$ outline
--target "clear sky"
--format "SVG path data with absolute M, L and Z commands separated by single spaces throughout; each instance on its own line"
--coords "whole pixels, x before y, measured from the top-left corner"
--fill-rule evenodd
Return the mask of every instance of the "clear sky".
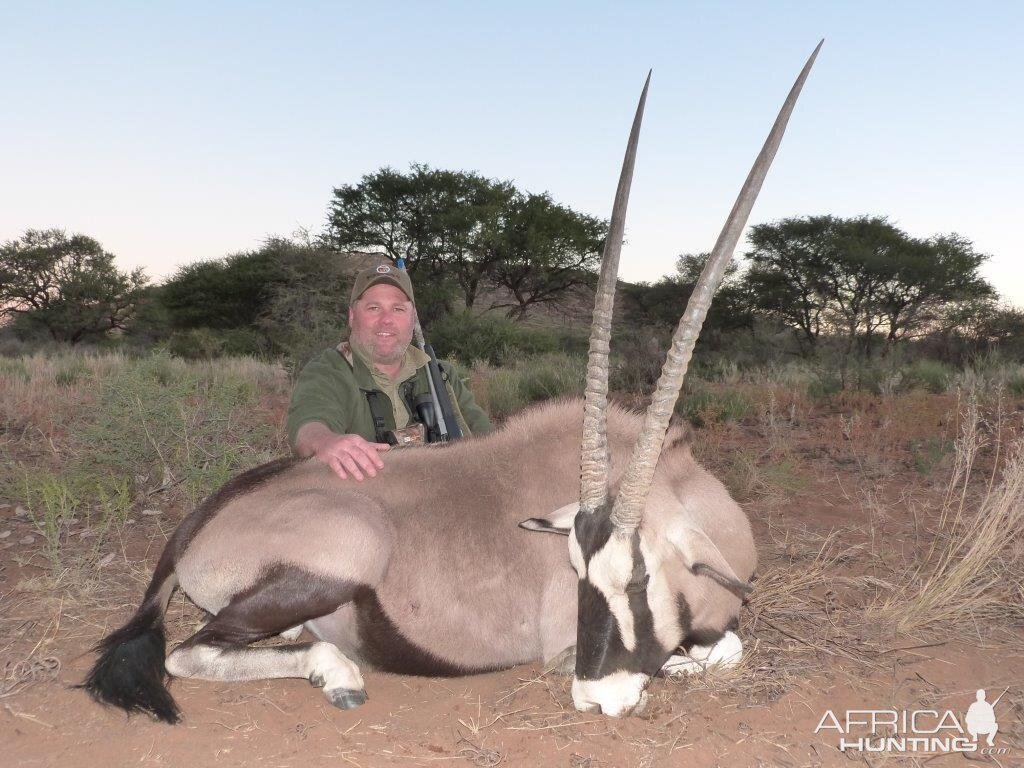
M 632 111 L 648 67 L 654 71 L 627 224 L 621 275 L 628 280 L 653 279 L 672 271 L 677 253 L 708 250 L 792 80 L 820 37 L 827 39 L 750 222 L 807 214 L 883 214 L 915 236 L 959 232 L 992 257 L 984 273 L 1008 300 L 1024 305 L 1021 183 L 1024 178 L 1024 2 L 651 2 L 189 3 L 1 2 L 0 241 L 16 237 L 28 228 L 59 227 L 98 238 L 124 268 L 142 265 L 154 279 L 170 274 L 179 265 L 256 247 L 269 235 L 322 229 L 332 189 L 386 165 L 404 170 L 413 161 L 510 180 L 587 213 L 608 217 Z

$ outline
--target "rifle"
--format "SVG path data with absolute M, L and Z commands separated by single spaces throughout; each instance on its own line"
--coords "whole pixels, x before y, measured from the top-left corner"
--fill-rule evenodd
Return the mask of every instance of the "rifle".
M 417 315 L 414 331 L 414 344 L 429 356 L 427 367 L 428 381 L 430 392 L 430 402 L 433 412 L 434 420 L 422 419 L 427 427 L 433 434 L 428 436 L 428 442 L 446 442 L 459 439 L 463 436 L 455 415 L 443 375 L 432 346 L 426 341 Z M 398 258 L 395 265 L 400 271 L 405 271 L 404 259 Z M 432 420 L 435 426 L 430 426 Z

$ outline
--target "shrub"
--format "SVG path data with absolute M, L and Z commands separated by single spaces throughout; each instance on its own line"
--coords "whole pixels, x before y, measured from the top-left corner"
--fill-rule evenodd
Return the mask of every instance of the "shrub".
M 88 370 L 82 357 L 78 356 L 61 359 L 55 377 L 56 384 L 64 387 L 73 386 L 84 376 L 88 376 Z
M 825 400 L 839 392 L 843 389 L 843 384 L 841 379 L 836 373 L 821 372 L 807 382 L 806 389 L 808 397 L 816 401 L 820 401 Z
M 667 340 L 664 335 L 653 331 L 642 331 L 614 334 L 611 344 L 612 353 L 609 386 L 611 391 L 634 394 L 647 394 L 653 391 L 654 386 L 658 379 L 665 360 L 665 351 L 667 347 Z
M 914 468 L 919 474 L 930 475 L 940 465 L 942 461 L 953 449 L 953 444 L 943 436 L 934 436 L 918 441 L 912 442 L 909 447 Z
M 469 365 L 478 360 L 494 365 L 503 365 L 523 356 L 557 352 L 575 343 L 577 335 L 526 327 L 492 315 L 475 315 L 465 312 L 448 316 L 434 322 L 426 331 L 428 340 L 439 356 L 456 358 Z
M 101 381 L 94 417 L 81 434 L 92 448 L 88 461 L 98 471 L 132 476 L 144 468 L 151 477 L 178 484 L 186 500 L 193 504 L 240 468 L 254 464 L 258 458 L 269 458 L 265 448 L 273 445 L 276 426 L 259 419 L 258 392 L 254 381 L 219 366 L 198 366 L 160 353 L 128 364 L 120 374 Z
M 907 389 L 919 388 L 934 394 L 940 394 L 947 391 L 953 376 L 953 372 L 949 366 L 939 361 L 926 359 L 922 359 L 913 362 L 903 370 L 902 388 Z
M 267 345 L 264 337 L 259 331 L 248 328 L 235 328 L 222 330 L 201 327 L 172 332 L 166 345 L 166 349 L 175 356 L 190 360 L 197 360 L 236 356 L 263 356 L 267 350 Z
M 1024 371 L 1017 371 L 1009 375 L 1007 379 L 1007 387 L 1010 393 L 1016 397 L 1024 397 Z
M 283 452 L 284 441 L 274 404 L 285 397 L 288 385 L 283 369 L 250 359 L 229 359 L 199 363 L 184 361 L 165 352 L 134 359 L 120 354 L 86 355 L 79 353 L 4 360 L 0 366 L 0 432 L 16 435 L 23 447 L 18 454 L 33 457 L 31 464 L 18 460 L 0 462 L 0 497 L 22 500 L 33 515 L 55 565 L 64 529 L 75 516 L 120 517 L 130 502 L 159 493 L 166 503 L 192 505 L 238 471 Z
M 694 426 L 701 427 L 713 423 L 739 422 L 747 418 L 753 407 L 750 397 L 742 390 L 730 388 L 714 389 L 699 386 L 691 392 L 685 393 L 676 403 L 675 412 L 689 420 Z
M 508 367 L 495 369 L 485 364 L 478 364 L 474 370 L 474 379 L 483 381 L 482 392 L 476 393 L 483 406 L 487 408 L 492 418 L 499 421 L 533 403 L 562 396 L 581 394 L 584 386 L 585 358 L 557 353 L 551 353 L 517 361 Z

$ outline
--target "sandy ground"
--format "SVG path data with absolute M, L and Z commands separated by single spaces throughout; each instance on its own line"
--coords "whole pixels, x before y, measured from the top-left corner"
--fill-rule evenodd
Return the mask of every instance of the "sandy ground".
M 927 546 L 927 501 L 910 505 L 909 496 L 941 492 L 903 466 L 877 464 L 797 441 L 786 452 L 796 457 L 801 483 L 752 490 L 746 502 L 761 554 L 761 587 L 766 593 L 807 573 L 814 577 L 785 599 L 753 599 L 740 630 L 749 654 L 742 668 L 729 674 L 652 681 L 652 703 L 643 716 L 621 719 L 577 713 L 570 702 L 569 679 L 544 672 L 538 665 L 460 679 L 412 678 L 365 672 L 369 703 L 352 711 L 337 711 L 306 681 L 290 680 L 240 684 L 174 681 L 171 688 L 184 713 L 183 723 L 172 727 L 101 708 L 74 688 L 91 663 L 90 645 L 129 616 L 180 510 L 139 517 L 97 552 L 89 540 L 73 534 L 62 555 L 72 566 L 56 573 L 48 567 L 29 523 L 11 506 L 0 508 L 0 565 L 0 664 L 5 665 L 0 695 L 0 766 L 383 766 L 705 766 L 956 765 L 969 758 L 955 754 L 840 751 L 836 730 L 814 731 L 829 709 L 841 720 L 848 710 L 951 710 L 960 721 L 981 687 L 991 700 L 1006 690 L 995 711 L 1000 726 L 994 755 L 969 754 L 971 761 L 1002 766 L 1024 766 L 1024 630 L 1020 626 L 982 627 L 971 621 L 938 635 L 888 636 L 884 628 L 852 620 L 899 578 L 914 550 Z M 192 632 L 200 615 L 178 594 L 172 602 L 167 621 L 172 643 Z M 739 430 L 718 437 L 716 446 L 738 448 L 764 438 Z M 871 729 L 856 725 L 851 735 L 867 736 Z

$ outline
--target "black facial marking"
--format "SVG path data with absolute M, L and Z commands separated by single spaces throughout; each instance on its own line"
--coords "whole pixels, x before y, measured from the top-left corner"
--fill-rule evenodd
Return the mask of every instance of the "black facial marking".
M 735 631 L 738 627 L 739 621 L 737 616 L 732 617 L 723 630 L 709 627 L 703 627 L 697 628 L 693 627 L 692 616 L 688 603 L 683 595 L 678 595 L 677 600 L 679 623 L 682 633 L 682 639 L 678 648 L 687 654 L 694 645 L 710 646 L 722 639 L 726 631 Z
M 356 588 L 353 598 L 360 641 L 359 655 L 372 665 L 381 670 L 397 674 L 446 677 L 454 677 L 493 671 L 502 667 L 472 667 L 455 663 L 439 657 L 429 651 L 418 646 L 406 637 L 402 633 L 387 615 L 374 590 L 366 585 Z
M 639 533 L 635 531 L 631 543 L 633 569 L 626 590 L 628 606 L 633 618 L 635 647 L 631 652 L 625 648 L 619 627 L 603 594 L 587 578 L 579 579 L 578 591 L 577 652 L 576 677 L 585 680 L 598 679 L 617 671 L 640 672 L 651 676 L 661 667 L 672 651 L 659 645 L 654 633 L 653 616 L 647 601 L 647 589 L 649 578 L 639 544 Z M 592 557 L 608 542 L 614 531 L 607 508 L 594 512 L 577 514 L 573 530 L 588 566 Z
M 575 517 L 573 531 L 582 552 L 585 563 L 589 563 L 592 556 L 604 546 L 614 531 L 614 527 L 610 519 L 610 508 L 606 507 L 590 513 L 581 510 Z

